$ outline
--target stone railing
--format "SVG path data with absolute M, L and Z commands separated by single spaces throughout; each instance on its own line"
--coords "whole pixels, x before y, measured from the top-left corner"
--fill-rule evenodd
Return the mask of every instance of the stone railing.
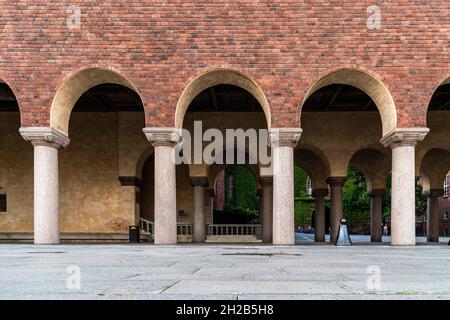
M 188 223 L 177 223 L 177 236 L 184 242 L 189 241 L 192 235 L 192 224 Z M 141 235 L 143 235 L 150 236 L 153 240 L 154 232 L 154 222 L 147 219 L 141 217 L 140 220 L 140 231 Z
M 212 224 L 208 226 L 208 235 L 213 236 L 252 236 L 261 237 L 261 224 Z

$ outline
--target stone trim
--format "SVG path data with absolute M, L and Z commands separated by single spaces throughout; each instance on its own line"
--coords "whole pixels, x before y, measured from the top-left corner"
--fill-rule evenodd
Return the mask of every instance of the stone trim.
M 343 187 L 346 181 L 347 181 L 347 177 L 330 177 L 326 179 L 326 183 L 330 185 L 330 186 Z
M 191 186 L 198 186 L 207 187 L 209 186 L 209 182 L 207 177 L 203 177 L 197 176 L 199 177 L 190 177 L 190 182 Z
M 141 183 L 141 181 L 138 177 L 132 176 L 119 176 L 118 180 L 119 179 L 121 186 L 125 187 L 129 186 L 140 187 Z
M 31 142 L 35 146 L 45 146 L 52 147 L 58 149 L 67 147 L 70 142 L 70 140 L 66 135 L 59 131 L 53 128 L 49 127 L 20 127 L 19 132 L 25 140 Z
M 175 128 L 153 127 L 147 127 L 142 130 L 150 142 L 155 148 L 161 146 L 174 147 L 182 141 L 181 131 Z
M 386 190 L 384 189 L 374 189 L 369 192 L 368 193 L 369 197 L 382 197 L 386 194 Z
M 273 128 L 269 130 L 269 144 L 272 148 L 283 147 L 288 147 L 295 148 L 301 136 L 302 130 L 301 128 Z
M 443 196 L 444 192 L 444 190 L 442 189 L 430 189 L 426 190 L 423 190 L 422 194 L 427 197 L 430 198 L 439 197 Z
M 325 189 L 314 189 L 312 195 L 314 198 L 325 197 L 329 194 L 329 190 L 324 188 Z
M 430 128 L 420 127 L 416 127 L 414 128 L 397 128 L 391 131 L 384 136 L 380 141 L 385 147 L 389 147 L 393 149 L 394 148 L 404 146 L 411 146 L 415 147 L 419 142 L 423 140 L 428 133 Z
M 273 178 L 272 176 L 268 177 L 270 176 L 266 176 L 262 177 L 259 177 L 260 184 L 264 187 L 269 187 L 273 185 Z

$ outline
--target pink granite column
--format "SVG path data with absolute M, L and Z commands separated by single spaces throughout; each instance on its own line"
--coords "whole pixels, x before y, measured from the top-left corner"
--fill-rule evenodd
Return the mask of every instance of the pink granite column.
M 155 148 L 155 179 L 154 228 L 154 244 L 176 244 L 177 242 L 176 181 L 176 175 L 174 155 L 174 147 L 182 140 L 178 130 L 173 128 L 144 128 L 144 132 L 149 140 Z

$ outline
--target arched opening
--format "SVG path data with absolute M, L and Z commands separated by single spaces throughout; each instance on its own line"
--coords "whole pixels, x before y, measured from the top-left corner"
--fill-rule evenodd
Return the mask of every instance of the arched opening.
M 258 195 L 258 183 L 252 171 L 247 167 L 243 165 L 233 165 L 221 170 L 216 176 L 214 180 L 214 188 L 215 192 L 214 203 L 214 210 L 212 220 L 214 224 L 259 224 L 260 206 Z
M 365 72 L 353 69 L 339 69 L 324 76 L 316 82 L 308 92 L 305 98 L 301 112 L 305 111 L 305 105 L 308 101 L 312 104 L 321 100 L 322 105 L 317 107 L 306 106 L 306 109 L 312 109 L 316 111 L 324 111 L 328 110 L 339 111 L 373 111 L 378 110 L 382 124 L 382 137 L 391 131 L 396 128 L 397 118 L 396 110 L 394 102 L 386 86 L 377 78 Z M 349 96 L 353 98 L 352 102 L 344 99 Z M 311 100 L 312 95 L 317 95 Z M 316 93 L 321 90 L 321 94 Z M 327 87 L 323 92 L 322 89 Z
M 261 193 L 258 189 L 258 182 L 254 172 L 248 166 L 242 165 L 231 165 L 217 171 L 213 180 L 213 188 L 214 192 L 212 216 L 209 220 L 211 221 L 208 230 L 207 242 L 259 242 L 262 236 L 261 231 L 262 214 L 261 209 Z
M 422 194 L 418 196 L 416 207 L 421 210 L 417 213 L 418 227 L 419 231 L 422 236 L 427 237 L 428 242 L 448 242 L 449 229 L 448 216 L 450 205 L 448 200 L 449 194 L 450 158 L 450 152 L 444 149 L 437 148 L 433 148 L 426 153 L 420 164 L 420 181 Z
M 67 148 L 60 153 L 60 218 L 62 238 L 69 234 L 83 240 L 91 240 L 124 241 L 128 240 L 128 228 L 139 224 L 139 196 L 139 178 L 135 175 L 137 163 L 143 151 L 148 149 L 148 142 L 142 133 L 142 129 L 145 125 L 143 104 L 138 94 L 124 78 L 111 71 L 90 69 L 82 71 L 69 79 L 57 93 L 52 106 L 52 127 L 70 136 L 71 142 Z
M 269 106 L 266 98 L 260 87 L 252 80 L 247 76 L 235 70 L 223 69 L 218 69 L 216 70 L 208 71 L 195 79 L 186 87 L 178 101 L 176 109 L 175 122 L 175 126 L 178 128 L 182 128 L 184 124 L 185 115 L 193 100 L 197 98 L 197 102 L 205 98 L 206 95 L 210 95 L 209 104 L 216 109 L 221 105 L 217 105 L 217 98 L 214 87 L 216 86 L 220 86 L 224 87 L 224 91 L 219 88 L 219 93 L 223 94 L 227 87 L 234 87 L 236 92 L 240 91 L 236 87 L 248 92 L 254 101 L 249 101 L 251 106 L 258 104 L 263 111 L 266 119 L 267 128 L 271 128 L 271 115 Z
M 314 189 L 313 179 L 309 173 L 301 167 L 295 165 L 294 170 L 294 208 L 296 231 L 296 243 L 302 240 L 302 234 L 314 235 L 314 225 L 315 220 L 314 213 L 314 208 L 313 187 Z
M 224 203 L 220 205 L 213 218 L 204 219 L 211 222 L 207 227 L 207 241 L 254 241 L 248 237 L 237 240 L 239 235 L 252 236 L 260 232 L 260 209 L 260 202 L 257 195 L 259 167 L 261 160 L 259 151 L 262 145 L 267 155 L 267 130 L 270 125 L 270 110 L 266 99 L 258 85 L 248 77 L 238 72 L 230 70 L 216 70 L 206 73 L 191 82 L 183 92 L 178 102 L 175 122 L 177 127 L 186 130 L 192 138 L 190 150 L 183 150 L 183 155 L 190 152 L 193 165 L 191 165 L 191 179 L 197 180 L 205 177 L 209 183 L 206 187 L 211 193 L 214 189 L 216 205 L 220 195 L 216 192 L 221 189 L 227 196 L 226 187 L 232 186 L 229 181 L 233 180 L 235 190 L 243 190 L 236 193 L 236 198 L 223 198 Z M 217 143 L 213 153 L 214 161 L 207 161 L 202 155 L 213 143 Z M 212 130 L 219 134 L 222 138 L 204 138 L 203 135 Z M 188 194 L 182 195 L 177 194 L 177 198 L 183 197 L 192 198 Z M 225 238 L 215 236 L 224 236 L 227 231 L 231 237 Z M 195 157 L 200 147 L 200 159 Z M 192 190 L 187 184 L 181 188 Z M 264 144 L 259 142 L 264 134 Z M 183 181 L 177 181 L 177 185 L 182 185 Z M 209 205 L 207 214 L 212 211 Z M 256 138 L 254 145 L 252 138 Z M 221 188 L 218 183 L 224 184 Z
M 450 173 L 450 128 L 448 124 L 450 123 L 450 77 L 439 85 L 433 94 L 429 103 L 427 111 L 427 125 L 430 129 L 429 133 L 422 143 L 418 145 L 416 153 L 416 176 L 420 175 L 420 179 L 423 195 L 415 195 L 421 200 L 416 202 L 417 214 L 418 232 L 426 238 L 428 242 L 448 242 L 449 229 L 448 214 L 450 210 L 450 202 L 448 196 L 448 177 Z
M 348 169 L 347 179 L 344 185 L 343 205 L 344 209 L 344 216 L 347 221 L 349 232 L 354 235 L 353 242 L 389 242 L 388 232 L 390 216 L 390 180 L 391 157 L 387 150 L 379 150 L 367 148 L 357 151 L 351 158 Z
M 33 150 L 27 142 L 23 139 L 19 133 L 21 118 L 18 101 L 11 87 L 0 79 L 0 191 L 0 240 L 4 237 L 14 239 L 28 240 L 32 239 L 33 225 L 33 197 L 28 195 L 33 195 Z
M 66 135 L 69 133 L 69 122 L 72 110 L 82 95 L 84 95 L 90 89 L 99 85 L 109 84 L 127 88 L 136 93 L 138 91 L 127 78 L 112 70 L 99 68 L 88 68 L 77 72 L 69 77 L 57 91 L 51 105 L 50 126 L 55 129 Z M 101 108 L 101 104 L 105 103 L 97 100 L 96 108 Z M 110 92 L 110 94 L 114 94 L 114 92 Z M 142 104 L 142 100 L 138 103 Z M 113 103 L 113 101 L 108 102 Z
M 327 199 L 328 197 L 328 186 L 325 179 L 328 177 L 329 168 L 326 159 L 323 155 L 318 155 L 319 150 L 315 150 L 308 147 L 310 149 L 296 149 L 294 153 L 294 202 L 296 233 L 296 244 L 307 244 L 315 241 L 320 242 L 324 242 L 330 225 L 330 211 Z
M 386 87 L 377 78 L 362 71 L 347 69 L 342 69 L 328 74 L 315 83 L 309 91 L 306 97 L 301 110 L 301 125 L 303 132 L 297 148 L 315 150 L 321 159 L 325 159 L 328 166 L 326 174 L 327 183 L 330 187 L 331 207 L 331 242 L 336 241 L 341 221 L 345 214 L 344 198 L 345 182 L 349 178 L 348 173 L 355 173 L 347 168 L 350 163 L 357 160 L 354 156 L 359 150 L 370 149 L 382 154 L 387 154 L 384 146 L 380 143 L 380 139 L 396 127 L 396 115 L 394 103 Z M 364 156 L 360 155 L 357 168 L 364 167 L 363 171 L 375 171 L 375 162 L 368 155 Z

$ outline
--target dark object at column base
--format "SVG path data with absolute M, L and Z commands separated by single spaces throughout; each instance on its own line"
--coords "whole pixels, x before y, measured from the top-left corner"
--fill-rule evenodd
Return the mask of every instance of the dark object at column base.
M 348 231 L 348 230 L 345 219 L 341 219 L 341 223 L 339 229 L 338 237 L 335 243 L 336 246 L 351 246 L 352 244 Z

